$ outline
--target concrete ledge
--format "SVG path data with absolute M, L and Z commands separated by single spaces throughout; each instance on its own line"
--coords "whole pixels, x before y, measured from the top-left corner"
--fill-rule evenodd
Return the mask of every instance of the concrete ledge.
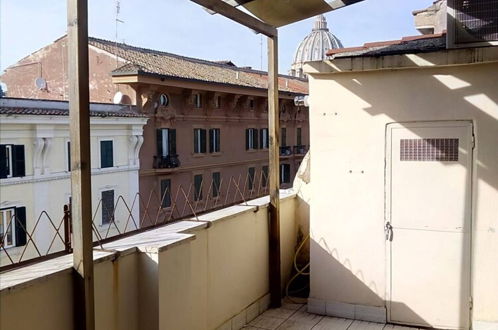
M 313 298 L 308 298 L 308 312 L 315 314 L 331 316 L 351 319 L 382 323 L 386 323 L 386 308 L 384 307 L 361 305 L 332 301 L 325 301 Z

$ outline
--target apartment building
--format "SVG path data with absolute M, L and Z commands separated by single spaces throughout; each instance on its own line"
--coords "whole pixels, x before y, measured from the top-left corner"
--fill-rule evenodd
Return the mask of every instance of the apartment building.
M 23 261 L 40 255 L 62 250 L 64 246 L 63 206 L 69 203 L 71 194 L 70 177 L 71 168 L 68 107 L 68 103 L 64 101 L 54 101 L 7 98 L 0 98 L 0 239 L 2 243 L 0 250 L 1 266 L 20 260 L 21 256 Z M 143 128 L 148 118 L 136 112 L 133 106 L 92 103 L 91 110 L 92 201 L 95 236 L 105 237 L 115 235 L 125 224 L 128 214 L 120 204 L 123 200 L 127 201 L 132 200 L 138 192 L 139 153 L 143 140 Z M 136 204 L 131 211 L 132 217 L 138 220 L 140 205 Z M 131 222 L 128 226 L 135 226 Z
M 90 97 L 92 101 L 126 104 L 136 104 L 138 111 L 150 118 L 144 128 L 144 143 L 140 153 L 140 198 L 150 211 L 142 216 L 142 221 L 154 222 L 164 219 L 163 215 L 157 216 L 158 210 L 162 209 L 171 216 L 176 201 L 182 200 L 179 208 L 193 211 L 213 207 L 218 203 L 249 198 L 260 194 L 267 186 L 269 135 L 268 137 L 267 72 L 237 67 L 230 62 L 216 62 L 190 58 L 160 51 L 140 48 L 91 37 L 89 47 L 90 69 Z M 67 61 L 65 36 L 6 69 L 0 79 L 7 85 L 9 96 L 67 99 L 67 74 L 63 65 Z M 289 187 L 300 163 L 309 146 L 308 108 L 294 105 L 293 98 L 307 93 L 307 80 L 283 75 L 279 77 L 281 133 L 281 156 L 280 181 L 283 187 Z

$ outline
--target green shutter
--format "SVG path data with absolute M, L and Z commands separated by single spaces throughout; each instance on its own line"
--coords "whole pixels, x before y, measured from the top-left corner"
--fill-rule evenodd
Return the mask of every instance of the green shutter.
M 27 241 L 26 224 L 26 208 L 24 207 L 19 207 L 15 209 L 15 221 L 14 225 L 15 233 L 15 245 L 17 246 L 21 246 L 25 245 Z
M 12 170 L 13 177 L 21 177 L 25 176 L 25 158 L 24 145 L 13 145 L 12 148 L 12 156 L 13 172 Z

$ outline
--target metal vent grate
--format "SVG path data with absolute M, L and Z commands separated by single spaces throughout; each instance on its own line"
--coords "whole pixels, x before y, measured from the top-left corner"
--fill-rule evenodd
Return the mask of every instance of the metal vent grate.
M 498 40 L 498 0 L 454 0 L 455 19 L 460 28 L 456 30 L 455 42 L 460 43 L 482 41 L 494 41 Z
M 455 138 L 428 138 L 424 139 L 400 139 L 400 161 L 458 161 L 459 143 L 459 139 Z

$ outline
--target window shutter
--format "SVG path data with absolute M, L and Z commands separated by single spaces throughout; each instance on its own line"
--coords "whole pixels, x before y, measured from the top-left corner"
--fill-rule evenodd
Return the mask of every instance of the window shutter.
M 7 176 L 7 161 L 6 154 L 7 150 L 6 145 L 0 145 L 0 179 L 8 177 Z
M 287 146 L 286 143 L 286 128 L 281 128 L 281 135 L 280 139 L 281 145 L 282 147 L 286 147 Z
M 259 136 L 260 144 L 260 149 L 264 149 L 265 148 L 264 143 L 264 130 L 266 129 L 262 129 L 258 132 L 260 132 Z
M 209 152 L 212 153 L 215 151 L 214 148 L 215 130 L 213 129 L 209 129 Z
M 201 153 L 206 153 L 206 130 L 204 129 L 202 129 L 200 130 L 201 134 L 201 139 L 200 137 L 201 145 Z
M 302 145 L 302 130 L 301 128 L 297 128 L 297 145 L 300 146 Z
M 198 129 L 194 129 L 194 153 L 198 153 L 199 151 L 198 138 L 199 133 L 200 135 L 200 130 Z
M 249 138 L 250 130 L 248 129 L 246 129 L 246 150 L 250 149 L 249 148 Z
M 258 141 L 258 131 L 257 129 L 253 129 L 253 139 L 254 149 L 258 149 L 259 146 Z
M 169 153 L 172 154 L 176 154 L 176 129 L 170 129 L 168 130 L 169 138 Z
M 71 152 L 70 141 L 68 141 L 67 144 L 67 167 L 68 171 L 71 171 Z
M 12 151 L 13 163 L 13 177 L 21 177 L 25 176 L 25 160 L 24 145 L 13 145 Z
M 163 153 L 162 152 L 163 148 L 162 147 L 162 129 L 157 129 L 156 132 L 156 141 L 157 153 L 157 157 L 161 157 Z
M 26 208 L 24 207 L 18 207 L 15 211 L 15 222 L 14 226 L 15 232 L 15 240 L 16 246 L 22 246 L 26 244 L 27 239 L 25 238 L 27 237 L 26 230 Z
M 220 152 L 221 148 L 220 140 L 221 138 L 221 131 L 220 129 L 216 129 L 217 132 L 216 137 L 216 145 L 217 147 L 215 151 L 218 152 Z
M 111 141 L 101 141 L 100 145 L 101 149 L 101 168 L 113 167 L 113 142 Z

